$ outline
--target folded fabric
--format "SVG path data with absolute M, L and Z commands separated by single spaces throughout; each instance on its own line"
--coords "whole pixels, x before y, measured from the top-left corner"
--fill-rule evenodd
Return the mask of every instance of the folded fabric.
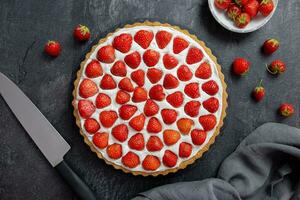
M 300 200 L 300 129 L 294 128 L 286 125 L 275 123 L 266 123 L 255 130 L 246 138 L 242 142 L 230 156 L 224 160 L 220 167 L 217 178 L 213 178 L 200 181 L 186 182 L 176 183 L 158 187 L 142 193 L 132 200 L 177 200 L 181 199 L 188 200 L 238 200 L 242 199 L 249 200 Z

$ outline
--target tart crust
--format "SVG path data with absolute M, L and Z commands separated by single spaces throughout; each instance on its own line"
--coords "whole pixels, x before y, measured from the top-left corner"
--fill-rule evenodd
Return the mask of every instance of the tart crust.
M 169 173 L 174 173 L 181 169 L 185 168 L 189 165 L 195 162 L 195 160 L 201 157 L 205 152 L 209 150 L 210 146 L 214 143 L 216 138 L 220 134 L 220 129 L 223 125 L 223 121 L 226 115 L 226 109 L 228 105 L 227 100 L 228 95 L 226 91 L 227 86 L 225 82 L 223 73 L 221 71 L 221 66 L 217 63 L 217 59 L 212 53 L 210 49 L 206 46 L 204 42 L 198 39 L 195 35 L 191 34 L 186 30 L 181 29 L 177 26 L 173 26 L 169 24 L 165 23 L 145 21 L 146 22 L 125 25 L 123 28 L 130 28 L 140 26 L 158 26 L 169 27 L 181 32 L 190 37 L 200 45 L 201 45 L 212 61 L 215 63 L 222 86 L 223 90 L 222 99 L 222 110 L 219 122 L 216 127 L 215 131 L 212 136 L 204 147 L 197 152 L 194 156 L 187 160 L 182 162 L 178 167 L 161 171 L 154 172 L 142 171 L 131 171 L 121 166 L 115 164 L 104 158 L 101 153 L 94 148 L 93 144 L 89 141 L 87 136 L 83 132 L 81 129 L 80 118 L 76 104 L 75 100 L 77 96 L 76 90 L 77 91 L 80 79 L 83 72 L 84 67 L 90 56 L 95 50 L 97 46 L 101 44 L 107 40 L 114 32 L 110 33 L 104 38 L 100 39 L 98 43 L 92 47 L 91 51 L 85 55 L 85 60 L 81 62 L 79 71 L 78 69 L 76 80 L 74 82 L 74 89 L 72 93 L 74 99 L 72 103 L 74 109 L 73 113 L 76 119 L 76 123 L 80 130 L 80 134 L 84 137 L 84 142 L 89 146 L 92 151 L 96 153 L 98 157 L 104 160 L 107 164 L 111 165 L 116 169 L 121 170 L 126 173 L 131 173 L 134 175 L 150 176 L 166 175 Z M 114 31 L 117 32 L 122 28 L 119 28 Z

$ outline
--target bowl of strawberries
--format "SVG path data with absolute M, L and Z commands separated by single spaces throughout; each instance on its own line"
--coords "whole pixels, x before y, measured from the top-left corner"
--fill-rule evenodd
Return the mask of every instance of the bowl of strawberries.
M 273 15 L 276 9 L 279 0 L 208 0 L 209 7 L 214 17 L 222 26 L 231 31 L 241 33 L 245 33 L 252 32 L 260 28 L 266 24 L 270 19 Z

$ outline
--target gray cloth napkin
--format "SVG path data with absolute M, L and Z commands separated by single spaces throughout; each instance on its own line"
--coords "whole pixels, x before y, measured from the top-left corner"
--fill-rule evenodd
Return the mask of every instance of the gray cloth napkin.
M 244 139 L 234 152 L 227 158 L 223 162 L 220 167 L 217 178 L 212 178 L 200 181 L 186 182 L 177 183 L 161 186 L 139 194 L 139 195 L 132 200 L 239 200 L 243 199 L 248 200 L 300 200 L 300 129 L 277 123 L 267 123 L 255 129 L 248 137 Z

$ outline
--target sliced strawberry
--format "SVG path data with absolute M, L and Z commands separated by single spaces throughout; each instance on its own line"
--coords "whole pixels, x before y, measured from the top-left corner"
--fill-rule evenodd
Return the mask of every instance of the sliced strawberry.
M 203 106 L 203 107 L 211 113 L 215 113 L 218 110 L 219 106 L 219 102 L 217 98 L 213 97 L 210 98 L 202 102 Z
M 113 75 L 122 77 L 126 76 L 127 72 L 126 66 L 124 62 L 119 60 L 120 61 L 116 61 L 113 65 L 111 69 L 112 70 L 110 70 Z
M 150 98 L 158 101 L 162 101 L 165 97 L 165 94 L 162 86 L 160 85 L 154 85 L 149 91 L 149 96 Z
M 165 48 L 169 43 L 172 37 L 172 34 L 166 31 L 159 31 L 155 34 L 157 35 L 155 36 L 158 47 L 161 49 Z
M 137 167 L 140 163 L 140 160 L 138 155 L 130 151 L 126 154 L 126 155 L 122 157 L 122 162 L 126 167 L 133 168 Z
M 202 126 L 205 131 L 209 131 L 213 129 L 215 127 L 216 123 L 216 118 L 213 114 L 209 114 L 207 115 L 203 115 L 199 117 L 199 122 Z
M 161 115 L 165 124 L 171 124 L 175 122 L 177 118 L 177 112 L 175 110 L 171 109 L 164 109 L 161 111 Z
M 195 75 L 197 78 L 206 79 L 210 78 L 212 74 L 211 67 L 209 63 L 205 62 L 201 63 L 200 65 L 197 69 L 195 73 Z
M 85 70 L 85 73 L 87 77 L 91 78 L 95 78 L 103 75 L 103 70 L 100 64 L 97 60 L 93 59 L 87 66 Z
M 187 81 L 191 79 L 193 75 L 193 74 L 189 68 L 185 65 L 181 65 L 177 70 L 177 76 L 179 80 L 183 81 Z
M 208 81 L 203 84 L 202 85 L 202 90 L 208 94 L 212 96 L 216 94 L 219 90 L 219 86 L 218 85 L 214 80 L 209 80 L 211 81 Z
M 142 163 L 142 165 L 145 170 L 154 171 L 160 167 L 160 161 L 158 157 L 151 155 L 147 155 L 144 159 Z
M 78 109 L 79 113 L 82 118 L 88 118 L 94 113 L 96 108 L 95 107 L 92 101 L 86 100 L 79 100 L 78 103 Z
M 179 156 L 183 158 L 186 158 L 190 156 L 192 151 L 192 145 L 186 142 L 182 142 L 179 146 Z
M 119 109 L 119 115 L 123 120 L 127 120 L 131 118 L 135 113 L 137 111 L 137 107 L 133 105 L 122 105 Z
M 147 76 L 151 83 L 154 84 L 158 82 L 161 78 L 163 74 L 162 70 L 154 68 L 150 68 L 149 70 L 148 68 L 147 75 Z
M 115 101 L 119 104 L 123 104 L 127 103 L 130 99 L 130 94 L 129 94 L 126 92 L 122 90 L 119 90 L 116 95 L 116 97 Z
M 127 65 L 133 69 L 135 69 L 140 65 L 141 61 L 141 55 L 136 51 L 134 52 L 132 52 L 132 53 L 125 56 L 124 60 Z
M 160 56 L 160 55 L 157 51 L 150 49 L 149 49 L 145 51 L 143 55 L 143 60 L 145 64 L 149 67 L 153 67 L 154 66 L 158 63 Z
M 183 93 L 179 91 L 178 91 L 176 92 L 175 92 L 171 94 L 166 97 L 167 102 L 173 106 L 173 107 L 177 108 L 181 106 L 183 102 L 184 98 Z
M 194 121 L 188 118 L 182 118 L 178 120 L 177 123 L 178 130 L 183 134 L 187 134 L 189 133 L 191 129 L 194 124 Z
M 162 130 L 162 126 L 159 120 L 160 119 L 155 118 L 157 117 L 152 117 L 151 119 L 150 117 L 147 127 L 147 131 L 150 133 L 158 133 Z
M 143 129 L 145 122 L 145 116 L 143 114 L 139 114 L 141 115 L 138 115 L 134 117 L 129 121 L 129 125 L 135 130 L 137 131 L 141 131 Z
M 100 83 L 100 88 L 106 90 L 115 89 L 117 87 L 116 83 L 111 75 L 107 74 L 105 74 L 102 79 Z
M 119 88 L 128 92 L 132 92 L 134 91 L 134 87 L 129 78 L 126 77 L 124 78 L 119 82 L 118 86 Z
M 98 92 L 98 88 L 96 84 L 96 83 L 89 79 L 85 79 L 80 83 L 79 88 L 79 95 L 84 98 L 87 98 L 93 96 Z
M 185 113 L 191 117 L 195 117 L 198 116 L 200 107 L 201 106 L 200 102 L 196 101 L 191 101 L 187 103 L 186 103 L 184 107 Z
M 139 69 L 140 70 L 133 71 L 131 74 L 131 78 L 138 86 L 142 87 L 144 85 L 145 81 L 145 72 L 143 70 Z
M 93 134 L 97 132 L 100 128 L 100 126 L 98 122 L 94 119 L 93 118 L 89 118 L 85 120 L 84 125 L 85 129 L 88 133 Z
M 97 108 L 103 108 L 109 106 L 111 104 L 111 100 L 109 96 L 103 93 L 99 93 L 96 98 L 95 103 Z
M 199 84 L 195 82 L 191 83 L 190 83 L 185 86 L 184 90 L 185 94 L 192 98 L 196 98 L 200 97 Z
M 163 57 L 163 63 L 166 69 L 171 69 L 175 68 L 178 64 L 178 60 L 173 56 L 169 54 L 165 54 Z
M 159 151 L 163 148 L 163 144 L 160 138 L 156 136 L 150 136 L 150 138 L 148 140 L 147 145 L 146 143 L 147 150 L 152 152 L 155 151 Z
M 148 99 L 145 104 L 144 107 L 144 114 L 149 117 L 150 116 L 152 116 L 158 113 L 159 109 L 159 107 L 153 100 L 149 99 Z
M 95 146 L 101 149 L 105 149 L 103 148 L 107 147 L 108 143 L 109 134 L 105 132 L 102 133 L 98 132 L 94 134 L 93 138 L 93 142 Z
M 174 130 L 168 129 L 163 132 L 163 137 L 164 143 L 168 146 L 170 146 L 176 143 L 177 143 L 177 142 L 180 138 L 181 137 L 179 132 Z
M 163 160 L 163 164 L 168 167 L 174 167 L 176 165 L 178 158 L 176 154 L 169 150 L 166 150 L 162 159 Z
M 121 35 L 115 37 L 113 41 L 113 47 L 123 53 L 127 53 L 130 49 L 132 44 L 132 36 L 130 34 L 124 33 L 123 34 L 119 34 Z
M 193 131 L 192 129 L 191 136 L 191 137 L 193 144 L 197 145 L 201 145 L 205 142 L 207 135 L 207 133 L 203 130 L 198 129 L 194 129 Z
M 128 146 L 132 149 L 139 150 L 143 150 L 145 146 L 145 144 L 143 134 L 139 133 L 137 133 L 131 137 L 128 142 Z
M 174 38 L 173 43 L 173 51 L 176 55 L 177 54 L 181 52 L 189 46 L 189 43 L 184 39 L 179 37 L 175 37 L 177 38 Z
M 134 90 L 132 98 L 133 103 L 134 102 L 141 102 L 146 101 L 148 96 L 147 93 L 146 89 L 142 87 L 136 87 Z
M 97 53 L 97 58 L 100 62 L 107 63 L 113 63 L 115 59 L 115 49 L 110 45 L 106 45 L 108 46 L 104 46 L 99 49 Z
M 141 30 L 137 32 L 134 37 L 134 41 L 139 44 L 142 48 L 147 49 L 149 46 L 154 36 L 152 32 L 144 30 Z
M 115 137 L 118 141 L 123 142 L 128 138 L 128 129 L 126 125 L 124 124 L 119 124 L 112 128 L 111 134 L 114 136 L 114 139 Z
M 203 53 L 202 52 L 199 48 L 193 47 L 191 47 L 188 52 L 186 59 L 186 63 L 189 64 L 193 64 L 201 61 L 203 57 Z
M 102 111 L 99 116 L 99 119 L 102 125 L 107 128 L 111 127 L 115 122 L 116 121 L 118 117 L 116 112 L 114 111 Z
M 122 146 L 120 144 L 116 143 L 109 145 L 106 150 L 108 156 L 113 159 L 119 159 L 122 155 Z
M 169 89 L 173 89 L 177 87 L 178 87 L 179 83 L 178 79 L 174 76 L 170 74 L 166 74 L 164 78 L 163 84 L 164 88 Z

